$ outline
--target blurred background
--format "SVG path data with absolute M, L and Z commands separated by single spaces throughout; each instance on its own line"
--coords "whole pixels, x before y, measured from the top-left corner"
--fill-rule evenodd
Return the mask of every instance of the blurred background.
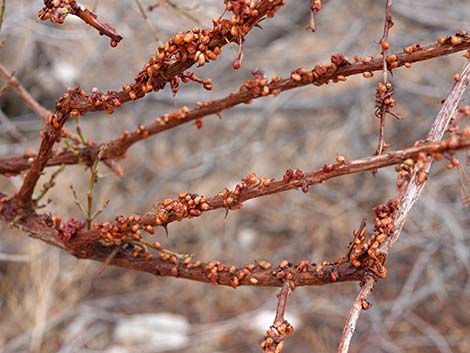
M 172 278 L 162 278 L 109 266 L 99 277 L 100 264 L 76 259 L 2 224 L 0 243 L 0 352 L 78 352 L 95 353 L 174 352 L 217 353 L 260 352 L 259 343 L 274 318 L 277 288 L 224 288 Z M 95 194 L 96 205 L 111 201 L 99 220 L 112 220 L 116 215 L 148 212 L 154 203 L 183 191 L 212 196 L 254 171 L 258 176 L 281 177 L 287 167 L 312 170 L 334 160 L 337 153 L 353 159 L 373 154 L 377 144 L 378 122 L 373 116 L 375 88 L 380 74 L 371 79 L 351 76 L 346 83 L 293 90 L 224 112 L 222 121 L 215 116 L 205 118 L 201 131 L 192 122 L 148 139 L 132 147 L 122 165 L 126 176 L 118 178 L 103 166 Z M 371 296 L 372 309 L 361 314 L 350 352 L 470 352 L 470 295 L 470 210 L 461 203 L 459 170 L 447 171 L 445 161 L 433 165 L 430 180 L 387 262 L 388 274 Z M 115 50 L 109 46 L 109 40 L 72 16 L 62 26 L 40 21 L 35 17 L 43 2 L 36 0 L 7 0 L 4 22 L 0 32 L 0 60 L 46 108 L 53 109 L 56 100 L 70 86 L 116 90 L 132 79 L 157 48 L 156 34 L 164 41 L 177 31 L 210 24 L 223 10 L 223 0 L 172 1 L 181 7 L 162 6 L 147 14 L 150 20 L 144 20 L 135 0 L 88 0 L 80 3 L 96 10 L 101 21 L 112 23 L 124 39 Z M 369 173 L 342 177 L 311 188 L 309 194 L 293 191 L 247 202 L 242 209 L 224 218 L 224 210 L 214 211 L 199 218 L 170 225 L 168 238 L 160 228 L 152 238 L 178 253 L 192 253 L 202 261 L 215 260 L 238 265 L 263 259 L 276 264 L 287 258 L 290 262 L 333 260 L 345 254 L 353 230 L 364 217 L 373 222 L 372 208 L 394 196 L 396 175 L 392 167 L 381 171 L 374 177 Z M 309 1 L 288 1 L 274 19 L 263 21 L 263 30 L 254 29 L 246 39 L 242 69 L 232 70 L 233 54 L 227 47 L 218 61 L 195 71 L 199 77 L 214 79 L 214 91 L 208 92 L 197 84 L 181 85 L 175 103 L 169 89 L 125 105 L 111 116 L 104 113 L 87 114 L 80 122 L 86 136 L 100 143 L 186 105 L 193 108 L 198 101 L 221 97 L 238 89 L 257 67 L 269 76 L 288 76 L 293 69 L 328 62 L 332 53 L 343 53 L 349 57 L 380 54 L 377 42 L 382 36 L 385 1 L 326 1 L 316 19 L 317 33 L 307 31 Z M 392 78 L 400 121 L 387 119 L 386 140 L 396 150 L 424 137 L 464 61 L 460 53 L 396 70 Z M 285 352 L 335 352 L 348 311 L 359 287 L 357 283 L 345 283 L 320 287 L 298 288 L 288 301 L 287 317 L 296 330 L 286 341 Z M 390 35 L 392 53 L 414 42 L 433 43 L 439 36 L 469 29 L 470 1 L 429 1 L 394 0 L 393 7 L 394 26 Z M 37 149 L 42 122 L 11 89 L 0 96 L 0 158 Z M 81 218 L 68 185 L 73 185 L 83 202 L 88 188 L 89 172 L 82 166 L 71 166 L 59 175 L 46 211 Z M 21 185 L 22 177 L 0 177 L 0 191 L 11 194 Z M 15 133 L 5 125 L 5 118 L 15 125 Z M 157 1 L 140 0 L 145 7 Z M 67 127 L 74 129 L 76 124 L 70 120 Z M 55 169 L 50 167 L 44 181 Z

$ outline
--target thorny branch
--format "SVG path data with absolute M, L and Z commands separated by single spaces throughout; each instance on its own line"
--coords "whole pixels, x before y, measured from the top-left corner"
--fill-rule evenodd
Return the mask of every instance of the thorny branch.
M 408 182 L 398 187 L 395 199 L 398 201 L 395 214 L 393 216 L 393 233 L 386 237 L 383 242 L 379 245 L 378 249 L 382 256 L 386 258 L 399 237 L 411 209 L 418 200 L 424 188 L 427 178 L 420 178 L 421 173 L 428 173 L 432 162 L 432 159 L 419 165 L 417 164 L 412 171 Z M 458 81 L 454 85 L 452 89 L 435 119 L 427 137 L 427 141 L 434 143 L 438 143 L 444 135 L 456 111 L 463 94 L 470 83 L 470 61 L 467 61 Z M 376 278 L 368 275 L 364 280 L 362 287 L 350 311 L 348 318 L 346 322 L 338 349 L 338 353 L 347 353 L 360 313 L 361 309 L 367 309 L 369 306 L 366 301 L 367 296 L 371 293 L 376 282 Z M 444 141 L 439 144 L 446 144 Z

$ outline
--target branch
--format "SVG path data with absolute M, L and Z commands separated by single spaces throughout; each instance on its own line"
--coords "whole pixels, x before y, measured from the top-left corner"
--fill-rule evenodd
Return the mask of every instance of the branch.
M 254 10 L 248 7 L 236 8 L 229 1 L 225 11 L 231 11 L 239 21 L 234 25 L 227 19 L 214 20 L 212 29 L 200 29 L 196 27 L 189 31 L 179 32 L 166 43 L 158 47 L 155 56 L 151 58 L 141 71 L 136 75 L 134 84 L 124 84 L 122 91 L 110 91 L 103 93 L 96 89 L 92 90 L 91 94 L 74 97 L 70 104 L 77 114 L 83 115 L 88 112 L 105 110 L 111 113 L 125 102 L 142 98 L 148 93 L 153 91 L 157 92 L 164 88 L 168 82 L 177 81 L 181 74 L 195 64 L 202 66 L 210 61 L 214 61 L 221 53 L 221 48 L 231 42 L 242 42 L 247 34 L 268 14 L 271 18 L 283 4 L 283 0 L 263 0 L 258 2 Z M 238 29 L 232 31 L 232 27 Z
M 137 76 L 134 84 L 123 86 L 123 91 L 104 94 L 94 88 L 90 96 L 78 88 L 69 88 L 69 92 L 60 98 L 56 106 L 56 112 L 48 117 L 45 128 L 41 133 L 42 141 L 37 157 L 32 157 L 31 168 L 26 176 L 20 189 L 14 197 L 16 208 L 23 210 L 31 210 L 33 192 L 39 178 L 52 156 L 52 150 L 54 143 L 59 141 L 63 135 L 62 129 L 69 116 L 77 117 L 91 111 L 106 110 L 111 113 L 125 102 L 143 97 L 146 93 L 159 90 L 165 86 L 167 82 L 174 82 L 183 71 L 198 62 L 200 67 L 210 59 L 215 61 L 221 47 L 233 40 L 241 42 L 249 31 L 266 15 L 273 17 L 275 12 L 283 5 L 283 0 L 263 0 L 258 3 L 256 8 L 246 7 L 235 7 L 230 1 L 226 6 L 226 11 L 232 11 L 237 19 L 236 23 L 223 19 L 215 21 L 213 29 L 209 31 L 196 28 L 183 34 L 179 33 L 164 45 L 159 47 L 156 56 L 151 58 L 144 68 Z M 46 0 L 45 4 L 52 4 L 51 0 Z M 204 56 L 204 63 L 200 58 Z
M 186 107 L 174 113 L 157 118 L 154 123 L 138 127 L 135 131 L 126 133 L 122 136 L 112 141 L 104 156 L 104 160 L 109 159 L 121 158 L 132 145 L 151 136 L 191 121 L 203 118 L 212 114 L 218 114 L 222 111 L 240 104 L 247 103 L 254 99 L 271 95 L 276 95 L 284 91 L 313 84 L 318 85 L 324 84 L 331 80 L 359 74 L 370 74 L 374 71 L 378 71 L 383 69 L 381 58 L 370 60 L 366 58 L 355 63 L 339 67 L 335 64 L 328 64 L 316 65 L 314 69 L 304 73 L 298 70 L 294 71 L 290 78 L 274 78 L 269 82 L 265 77 L 255 73 L 255 78 L 245 82 L 239 92 L 233 93 L 222 99 L 204 102 L 194 109 L 190 110 Z M 444 37 L 439 42 L 426 46 L 415 45 L 404 48 L 404 52 L 395 54 L 397 67 L 450 54 L 470 48 L 470 36 L 466 34 Z M 56 151 L 50 161 L 48 161 L 48 166 L 52 166 L 64 164 L 69 165 L 83 162 L 89 166 L 96 158 L 100 146 L 91 146 L 87 148 L 80 148 L 77 155 L 65 150 Z M 11 157 L 0 160 L 0 174 L 16 174 L 31 167 L 28 160 L 35 156 L 29 155 L 17 157 Z M 459 41 L 456 45 L 451 44 Z
M 9 84 L 11 88 L 15 91 L 29 108 L 35 113 L 45 120 L 52 113 L 44 107 L 33 97 L 31 95 L 21 84 L 13 74 L 9 72 L 1 63 L 0 65 L 0 75 L 5 78 Z
M 283 284 L 281 290 L 278 294 L 278 302 L 276 310 L 276 314 L 273 325 L 266 331 L 267 334 L 261 344 L 261 347 L 265 353 L 272 352 L 280 353 L 283 349 L 286 336 L 292 334 L 294 329 L 290 323 L 284 318 L 289 293 L 294 290 L 293 283 L 287 279 Z
M 320 11 L 322 7 L 322 3 L 321 0 L 311 0 L 310 3 L 310 19 L 309 23 L 306 28 L 309 29 L 311 29 L 312 33 L 316 31 L 315 20 L 314 22 L 316 13 Z
M 392 0 L 387 0 L 386 5 L 383 36 L 379 43 L 381 45 L 383 69 L 382 78 L 382 83 L 379 83 L 376 93 L 375 108 L 375 115 L 380 121 L 379 143 L 375 154 L 380 154 L 388 147 L 385 143 L 384 139 L 385 133 L 385 122 L 386 114 L 391 114 L 397 117 L 399 116 L 389 110 L 395 105 L 395 101 L 393 98 L 393 93 L 394 93 L 392 84 L 388 80 L 388 61 L 389 59 L 387 55 L 390 45 L 388 40 L 389 30 L 393 26 L 392 11 Z
M 44 8 L 39 11 L 38 16 L 41 20 L 49 20 L 54 23 L 62 24 L 68 14 L 75 15 L 91 26 L 98 30 L 100 35 L 104 35 L 110 38 L 112 47 L 116 47 L 123 37 L 117 33 L 114 27 L 107 23 L 101 23 L 97 18 L 96 14 L 87 9 L 83 10 L 77 3 L 75 0 L 44 0 Z
M 349 350 L 349 346 L 353 335 L 355 331 L 357 321 L 362 310 L 366 310 L 370 308 L 370 304 L 367 302 L 367 298 L 373 290 L 376 282 L 374 278 L 370 276 L 366 276 L 366 277 L 359 293 L 354 301 L 347 318 L 346 323 L 344 327 L 337 353 L 347 353 Z
M 362 171 L 367 171 L 413 159 L 419 159 L 420 155 L 438 156 L 444 152 L 470 148 L 470 138 L 469 134 L 458 137 L 454 135 L 447 140 L 440 143 L 427 143 L 404 150 L 370 157 L 351 162 L 343 161 L 334 165 L 325 165 L 322 169 L 302 175 L 300 170 L 289 170 L 281 180 L 261 178 L 251 175 L 244 180 L 245 188 L 239 185 L 233 192 L 224 192 L 212 198 L 208 199 L 192 194 L 181 193 L 178 200 L 165 200 L 155 209 L 155 214 L 142 217 L 137 215 L 126 217 L 118 216 L 115 224 L 106 223 L 96 223 L 94 231 L 83 231 L 81 225 L 72 219 L 62 225 L 59 216 L 32 215 L 14 224 L 35 237 L 66 250 L 77 257 L 105 262 L 111 253 L 115 253 L 115 257 L 108 263 L 157 275 L 180 277 L 211 283 L 215 277 L 210 274 L 214 266 L 191 262 L 189 257 L 179 258 L 162 251 L 160 245 L 152 245 L 161 258 L 156 260 L 145 248 L 149 246 L 142 239 L 142 231 L 153 234 L 155 225 L 165 225 L 173 221 L 198 216 L 204 211 L 220 208 L 236 209 L 245 201 L 252 198 L 319 183 L 334 177 Z M 294 266 L 285 261 L 279 265 L 282 273 L 270 271 L 271 265 L 264 262 L 254 266 L 258 268 L 254 273 L 249 265 L 249 271 L 251 275 L 244 279 L 247 273 L 234 280 L 233 271 L 240 273 L 246 270 L 223 265 L 216 268 L 224 269 L 217 273 L 215 282 L 224 285 L 247 285 L 280 286 L 283 278 L 293 279 L 295 286 L 318 285 L 339 281 L 361 280 L 369 271 L 368 266 L 357 266 L 346 258 L 334 264 L 325 263 L 314 265 L 304 261 Z M 11 220 L 16 214 L 6 198 L 2 206 L 1 217 Z M 227 206 L 230 195 L 237 197 Z M 141 249 L 136 254 L 134 245 Z M 127 248 L 124 244 L 135 244 Z
M 26 211 L 30 211 L 33 205 L 33 193 L 36 185 L 41 175 L 52 155 L 53 145 L 61 140 L 63 126 L 72 112 L 69 106 L 70 99 L 73 99 L 74 96 L 80 95 L 81 91 L 78 89 L 69 89 L 70 92 L 61 97 L 56 105 L 56 112 L 47 117 L 45 127 L 40 134 L 42 141 L 37 156 L 31 160 L 31 168 L 25 177 L 22 185 L 14 197 L 14 204 L 16 208 L 22 212 Z
M 196 216 L 202 205 L 210 205 L 211 209 L 226 207 L 227 197 L 223 194 L 207 200 L 192 194 L 180 194 L 180 201 L 172 200 L 164 200 L 157 209 L 156 215 L 141 217 L 137 215 L 116 218 L 116 224 L 104 223 L 97 223 L 94 231 L 82 231 L 83 224 L 72 219 L 62 224 L 59 216 L 31 215 L 12 224 L 37 238 L 67 251 L 78 258 L 90 259 L 161 276 L 170 276 L 235 287 L 242 285 L 271 286 L 281 286 L 284 279 L 292 280 L 295 286 L 323 285 L 328 283 L 363 280 L 365 275 L 370 273 L 368 266 L 357 266 L 350 262 L 348 258 L 343 258 L 334 263 L 325 262 L 318 265 L 303 261 L 294 266 L 285 260 L 273 269 L 270 263 L 263 261 L 238 268 L 215 261 L 205 264 L 187 257 L 180 257 L 161 250 L 161 244 L 152 245 L 160 258 L 156 258 L 145 248 L 149 245 L 142 240 L 141 230 L 153 234 L 153 226 L 159 224 L 167 217 L 166 224 L 182 217 L 178 212 L 183 212 L 184 216 Z M 336 176 L 348 174 L 354 171 L 366 171 L 401 162 L 411 158 L 419 158 L 420 154 L 428 154 L 436 157 L 444 152 L 470 147 L 470 138 L 469 134 L 459 137 L 453 135 L 448 140 L 437 143 L 427 143 L 404 150 L 351 162 L 343 162 L 336 165 L 327 165 L 320 170 L 307 174 L 300 178 L 299 170 L 291 170 L 285 175 L 294 180 L 283 179 L 266 184 L 270 179 L 262 178 L 259 185 L 253 184 L 238 194 L 237 204 L 251 198 L 300 187 L 305 183 L 315 184 Z M 11 221 L 17 213 L 7 198 L 1 198 L 0 215 L 1 219 Z M 257 179 L 253 174 L 245 180 L 251 183 Z M 188 211 L 188 204 L 193 208 Z M 112 253 L 114 258 L 109 258 Z
M 32 214 L 10 224 L 15 227 L 35 238 L 62 249 L 81 259 L 88 259 L 133 270 L 145 272 L 158 276 L 166 276 L 182 278 L 201 282 L 233 287 L 244 286 L 258 286 L 281 287 L 286 280 L 291 281 L 293 286 L 315 286 L 338 282 L 357 281 L 364 277 L 367 269 L 354 267 L 344 259 L 338 259 L 335 263 L 323 262 L 319 264 L 302 261 L 297 264 L 292 264 L 285 260 L 275 267 L 266 261 L 260 261 L 237 268 L 232 265 L 223 264 L 219 261 L 213 261 L 206 263 L 194 260 L 190 257 L 180 257 L 161 251 L 155 256 L 135 256 L 136 247 L 128 245 L 108 246 L 99 239 L 94 243 L 90 243 L 90 237 L 81 236 L 79 230 L 84 227 L 84 222 L 77 222 L 72 219 L 61 225 L 60 217 L 54 216 Z M 14 207 L 11 202 L 5 201 L 5 196 L 0 194 L 0 220 L 10 223 L 16 213 Z M 72 237 L 64 240 L 64 230 L 67 226 L 66 231 L 74 232 Z
M 417 164 L 412 171 L 409 181 L 398 188 L 396 198 L 398 201 L 397 210 L 393 216 L 393 233 L 385 238 L 383 242 L 378 246 L 378 251 L 385 259 L 398 239 L 411 209 L 419 198 L 426 183 L 426 178 L 419 177 L 423 173 L 428 174 L 432 161 L 426 162 L 422 159 L 420 165 Z M 427 141 L 431 141 L 433 144 L 446 145 L 449 141 L 443 141 L 439 143 L 447 129 L 450 122 L 456 111 L 463 94 L 470 83 L 470 61 L 467 61 L 458 81 L 454 85 L 452 89 L 435 119 L 427 137 Z M 354 330 L 362 308 L 367 308 L 369 305 L 362 305 L 372 290 L 376 281 L 375 277 L 367 276 L 363 285 L 351 309 L 346 322 L 338 349 L 338 353 L 347 353 Z
M 392 237 L 388 238 L 379 249 L 387 255 L 400 236 L 401 231 L 412 208 L 419 198 L 427 181 L 423 181 L 419 180 L 419 173 L 423 171 L 428 174 L 432 161 L 430 161 L 420 167 L 416 166 L 414 170 L 413 176 L 408 184 L 402 187 L 397 194 L 400 198 L 399 207 L 395 222 L 395 231 Z M 439 143 L 447 129 L 452 118 L 455 114 L 463 94 L 470 84 L 470 61 L 467 61 L 460 76 L 460 80 L 455 82 L 454 86 L 444 102 L 433 123 L 426 139 L 434 144 L 444 145 L 446 141 Z
M 425 143 L 402 150 L 351 161 L 345 161 L 343 156 L 336 164 L 326 164 L 320 169 L 305 173 L 298 169 L 288 169 L 281 179 L 269 178 L 258 178 L 255 174 L 251 174 L 246 177 L 232 191 L 226 188 L 215 196 L 208 198 L 199 195 L 181 192 L 176 199 L 167 199 L 155 205 L 155 211 L 148 215 L 124 219 L 118 222 L 127 223 L 129 228 L 136 225 L 138 229 L 146 229 L 147 227 L 162 226 L 166 227 L 170 223 L 188 218 L 199 217 L 202 213 L 218 209 L 235 210 L 240 209 L 247 200 L 295 189 L 308 192 L 310 186 L 322 183 L 335 177 L 374 170 L 401 163 L 408 160 L 416 161 L 421 158 L 434 156 L 439 159 L 443 152 L 470 149 L 470 135 L 452 136 L 447 140 L 441 143 Z M 81 234 L 80 237 L 87 237 L 96 238 L 100 232 L 104 234 L 109 233 L 111 224 L 105 223 L 95 223 L 96 234 Z M 121 235 L 128 233 L 128 227 L 121 231 L 111 231 L 113 238 L 119 239 Z

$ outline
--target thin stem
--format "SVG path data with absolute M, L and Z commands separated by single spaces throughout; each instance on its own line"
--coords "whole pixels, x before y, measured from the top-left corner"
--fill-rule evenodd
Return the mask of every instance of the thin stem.
M 368 305 L 366 301 L 367 298 L 373 290 L 376 280 L 368 275 L 365 279 L 363 284 L 350 310 L 344 326 L 341 338 L 340 343 L 337 350 L 338 353 L 347 353 L 349 350 L 350 343 L 356 328 L 356 325 L 359 318 L 360 314 L 364 307 Z
M 395 232 L 391 236 L 386 238 L 384 242 L 378 247 L 381 253 L 386 257 L 398 239 L 411 209 L 418 200 L 424 188 L 426 181 L 418 182 L 418 172 L 424 170 L 414 167 L 410 182 L 399 188 L 398 188 L 396 197 L 399 201 L 397 214 L 393 216 Z M 455 83 L 452 89 L 448 95 L 441 109 L 437 115 L 429 132 L 427 140 L 436 143 L 441 140 L 448 127 L 451 120 L 457 110 L 460 101 L 470 82 L 470 61 L 467 61 L 460 76 L 462 79 Z M 363 302 L 371 292 L 375 284 L 376 280 L 368 275 L 357 297 L 353 304 L 346 322 L 338 349 L 338 353 L 347 353 L 356 324 L 363 306 Z M 429 161 L 424 168 L 425 172 L 429 171 L 432 161 Z
M 392 0 L 387 0 L 386 5 L 383 36 L 380 42 L 382 50 L 382 64 L 383 68 L 382 73 L 382 82 L 385 88 L 388 81 L 388 72 L 387 57 L 389 45 L 388 37 L 390 29 L 393 25 L 392 12 Z M 376 108 L 379 112 L 378 115 L 380 122 L 379 141 L 378 146 L 376 150 L 377 155 L 381 154 L 384 150 L 386 146 L 385 141 L 385 123 L 386 115 L 389 109 L 387 104 L 386 106 L 383 99 L 381 99 L 379 104 L 376 104 Z M 377 95 L 382 95 L 378 88 Z
M 40 104 L 21 84 L 14 75 L 9 72 L 1 63 L 0 66 L 0 75 L 6 79 L 10 86 L 20 97 L 24 102 L 28 108 L 29 108 L 43 119 L 46 120 L 51 113 L 51 112 Z

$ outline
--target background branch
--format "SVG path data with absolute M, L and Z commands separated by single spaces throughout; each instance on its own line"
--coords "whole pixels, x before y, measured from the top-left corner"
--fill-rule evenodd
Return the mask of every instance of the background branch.
M 426 184 L 426 180 L 420 181 L 417 176 L 424 170 L 428 174 L 432 162 L 427 162 L 423 168 L 414 167 L 409 183 L 397 189 L 398 210 L 394 217 L 394 231 L 392 235 L 386 239 L 379 247 L 379 249 L 383 255 L 387 256 L 398 239 L 411 210 L 411 209 L 418 200 Z M 437 142 L 441 140 L 457 110 L 460 101 L 470 82 L 470 61 L 467 61 L 460 76 L 462 79 L 455 83 L 454 86 L 448 95 L 435 119 L 427 137 L 427 141 Z M 338 349 L 338 353 L 344 353 L 348 352 L 351 339 L 354 332 L 359 315 L 363 307 L 361 304 L 368 296 L 374 287 L 376 279 L 368 275 L 365 279 L 362 287 L 350 311 L 346 322 Z

